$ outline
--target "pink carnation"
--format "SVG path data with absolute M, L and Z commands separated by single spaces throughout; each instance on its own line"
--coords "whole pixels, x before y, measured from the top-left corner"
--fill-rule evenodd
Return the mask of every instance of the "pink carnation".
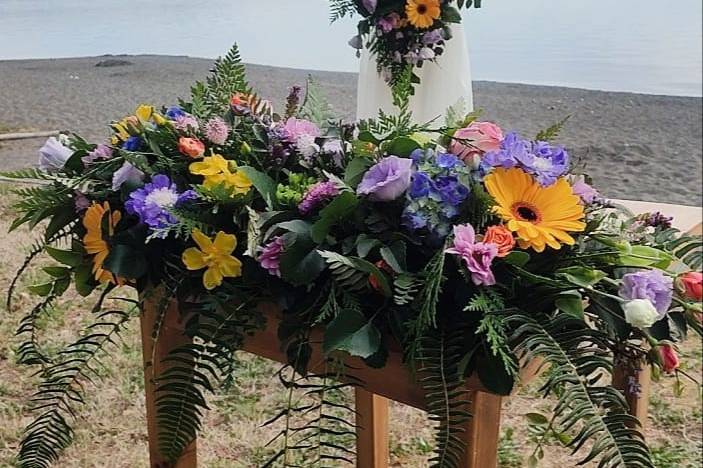
M 205 127 L 205 133 L 208 140 L 217 145 L 224 145 L 228 137 L 229 133 L 229 128 L 227 124 L 223 119 L 219 117 L 215 117 L 208 121 Z
M 299 211 L 304 215 L 308 214 L 325 202 L 339 194 L 339 190 L 333 182 L 327 181 L 329 182 L 320 182 L 312 186 L 308 189 L 298 207 Z
M 492 263 L 498 253 L 498 245 L 491 243 L 476 242 L 475 229 L 469 224 L 459 225 L 454 227 L 454 243 L 453 248 L 447 249 L 447 253 L 460 256 L 464 261 L 468 270 L 471 274 L 471 278 L 474 284 L 490 286 L 496 284 L 495 278 L 491 269 Z
M 260 255 L 258 260 L 261 266 L 269 272 L 269 274 L 280 277 L 281 276 L 280 269 L 280 257 L 284 250 L 284 239 L 279 235 L 266 245 L 260 248 Z
M 477 155 L 480 156 L 484 153 L 492 151 L 496 151 L 500 149 L 500 145 L 504 138 L 502 130 L 496 125 L 490 122 L 473 122 L 468 127 L 457 130 L 454 135 L 455 140 L 450 144 L 449 149 L 452 153 L 457 155 L 463 160 L 468 163 L 472 162 L 473 156 Z
M 287 141 L 292 143 L 296 143 L 300 137 L 309 136 L 316 138 L 321 135 L 321 131 L 315 124 L 307 120 L 291 117 L 286 122 L 284 129 Z

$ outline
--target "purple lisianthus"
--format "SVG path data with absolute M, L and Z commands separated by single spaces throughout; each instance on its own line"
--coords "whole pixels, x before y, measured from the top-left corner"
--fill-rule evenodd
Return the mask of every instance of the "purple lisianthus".
M 472 282 L 477 285 L 491 286 L 497 283 L 491 269 L 492 263 L 498 253 L 498 248 L 496 244 L 490 243 L 476 242 L 475 229 L 469 224 L 454 226 L 454 238 L 453 247 L 446 250 L 446 252 L 452 254 L 460 256 L 464 262 L 471 275 Z
M 599 197 L 599 192 L 594 188 L 583 180 L 580 179 L 573 183 L 572 188 L 573 193 L 578 196 L 583 204 L 588 205 L 593 204 L 595 200 Z
M 49 172 L 58 171 L 62 169 L 74 152 L 71 148 L 67 147 L 61 140 L 61 138 L 50 137 L 40 149 L 39 152 L 39 166 L 42 171 Z
M 339 190 L 333 182 L 328 181 L 326 182 L 320 182 L 312 186 L 308 189 L 298 207 L 299 210 L 302 214 L 307 215 L 327 201 L 333 198 L 339 194 Z
M 367 195 L 372 201 L 391 201 L 396 199 L 403 195 L 411 184 L 411 180 L 413 160 L 408 158 L 400 158 L 396 156 L 390 156 L 383 159 L 367 171 L 357 189 L 358 195 Z
M 422 40 L 423 44 L 428 45 L 432 45 L 444 40 L 444 35 L 443 37 L 442 29 L 436 29 L 423 34 Z
M 91 151 L 85 156 L 81 158 L 82 162 L 87 166 L 92 164 L 100 160 L 110 160 L 113 156 L 113 151 L 111 147 L 103 144 L 99 144 L 95 149 Z
M 163 228 L 177 223 L 177 220 L 170 211 L 186 202 L 197 198 L 196 193 L 191 189 L 179 194 L 175 183 L 172 183 L 168 176 L 160 174 L 154 176 L 151 183 L 148 183 L 143 187 L 134 191 L 130 194 L 129 199 L 124 205 L 128 213 L 137 215 L 142 223 L 146 224 L 154 229 Z
M 142 181 L 144 177 L 144 173 L 128 162 L 124 162 L 121 168 L 116 171 L 113 175 L 112 184 L 112 191 L 118 191 L 124 183 L 129 182 L 138 183 Z
M 629 301 L 637 299 L 647 299 L 654 305 L 661 318 L 666 314 L 672 302 L 673 290 L 673 279 L 664 275 L 660 270 L 645 270 L 627 274 L 623 276 L 621 286 L 619 290 L 619 295 L 623 298 Z
M 178 106 L 172 106 L 168 107 L 165 113 L 166 117 L 170 120 L 174 121 L 178 118 L 186 115 L 186 113 Z
M 140 137 L 136 136 L 131 136 L 123 143 L 122 148 L 125 150 L 134 152 L 139 150 L 141 148 L 143 141 Z
M 259 256 L 258 261 L 263 268 L 267 270 L 269 274 L 280 277 L 281 276 L 280 269 L 280 257 L 284 250 L 285 245 L 283 237 L 279 236 L 276 237 L 270 242 L 264 246 L 259 248 L 260 255 Z

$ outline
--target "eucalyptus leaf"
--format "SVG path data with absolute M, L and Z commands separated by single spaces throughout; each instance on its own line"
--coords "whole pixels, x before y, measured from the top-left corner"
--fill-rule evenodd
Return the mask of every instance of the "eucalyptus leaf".
M 313 241 L 320 244 L 324 241 L 332 227 L 349 216 L 356 208 L 359 202 L 355 194 L 348 192 L 343 192 L 333 200 L 324 208 L 320 212 L 320 218 L 313 226 L 311 230 L 311 236 Z
M 238 168 L 238 170 L 244 173 L 248 177 L 252 184 L 262 197 L 269 210 L 273 210 L 276 190 L 277 185 L 273 179 L 268 175 L 249 166 L 243 166 Z
M 365 359 L 369 358 L 378 352 L 381 345 L 381 334 L 377 327 L 360 312 L 352 309 L 343 309 L 328 325 L 325 330 L 323 345 L 323 351 L 327 354 L 336 350 L 345 351 L 353 356 L 357 356 Z

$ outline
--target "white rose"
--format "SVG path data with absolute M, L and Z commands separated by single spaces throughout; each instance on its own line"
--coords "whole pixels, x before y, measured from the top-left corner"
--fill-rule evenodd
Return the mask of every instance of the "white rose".
M 646 299 L 636 299 L 628 302 L 623 305 L 623 309 L 625 313 L 625 319 L 628 324 L 641 329 L 647 328 L 653 325 L 660 317 L 656 309 L 650 300 Z

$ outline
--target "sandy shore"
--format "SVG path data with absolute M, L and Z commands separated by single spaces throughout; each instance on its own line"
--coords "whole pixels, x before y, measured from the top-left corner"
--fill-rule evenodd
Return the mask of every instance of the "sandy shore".
M 702 159 L 702 98 L 658 96 L 592 91 L 567 88 L 485 82 L 475 82 L 475 99 L 477 107 L 485 109 L 484 118 L 496 121 L 505 129 L 517 129 L 528 136 L 567 115 L 573 115 L 560 139 L 587 168 L 604 194 L 609 197 L 695 205 L 701 205 Z M 175 103 L 178 96 L 187 96 L 190 84 L 207 73 L 212 60 L 183 57 L 127 56 L 45 60 L 0 61 L 0 128 L 17 128 L 43 130 L 72 130 L 96 141 L 107 136 L 107 123 L 132 111 L 138 103 L 146 102 L 161 105 Z M 250 79 L 260 95 L 281 104 L 290 85 L 303 83 L 309 72 L 318 79 L 339 114 L 351 118 L 355 110 L 356 75 L 348 73 L 318 72 L 253 65 L 249 68 Z M 25 167 L 34 164 L 41 139 L 3 143 L 0 147 L 0 170 Z M 97 63 L 109 58 L 129 61 L 128 65 L 112 67 L 95 67 Z

